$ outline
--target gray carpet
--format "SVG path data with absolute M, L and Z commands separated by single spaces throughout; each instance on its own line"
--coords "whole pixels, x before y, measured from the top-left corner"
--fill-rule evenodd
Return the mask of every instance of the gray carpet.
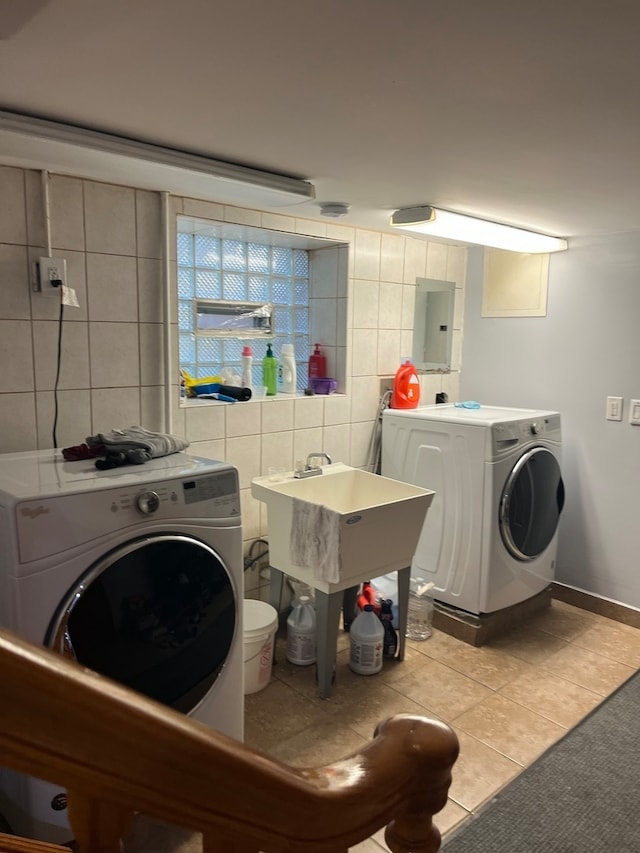
M 636 673 L 576 727 L 505 788 L 478 813 L 450 836 L 442 846 L 443 853 L 585 853 L 638 853 L 640 846 L 640 673 Z

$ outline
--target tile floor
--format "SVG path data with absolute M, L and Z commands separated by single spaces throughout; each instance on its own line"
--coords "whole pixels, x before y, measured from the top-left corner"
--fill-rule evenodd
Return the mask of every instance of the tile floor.
M 365 678 L 348 669 L 348 634 L 340 634 L 336 683 L 330 700 L 319 699 L 314 680 L 314 667 L 297 667 L 285 660 L 284 636 L 278 636 L 271 682 L 264 690 L 246 697 L 246 743 L 278 759 L 297 766 L 323 764 L 348 754 L 370 738 L 377 722 L 397 712 L 419 713 L 449 722 L 458 735 L 461 746 L 446 807 L 434 819 L 443 836 L 471 815 L 640 667 L 640 630 L 554 600 L 551 607 L 530 619 L 526 624 L 478 649 L 437 631 L 425 642 L 409 642 L 405 662 L 385 662 L 382 673 Z M 361 853 L 378 853 L 386 849 L 382 831 L 353 849 Z

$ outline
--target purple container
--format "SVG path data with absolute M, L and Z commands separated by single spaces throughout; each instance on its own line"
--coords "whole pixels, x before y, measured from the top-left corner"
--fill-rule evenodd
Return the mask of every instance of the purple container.
M 332 378 L 324 377 L 312 377 L 309 379 L 310 387 L 316 395 L 317 394 L 329 395 L 337 390 L 337 380 Z

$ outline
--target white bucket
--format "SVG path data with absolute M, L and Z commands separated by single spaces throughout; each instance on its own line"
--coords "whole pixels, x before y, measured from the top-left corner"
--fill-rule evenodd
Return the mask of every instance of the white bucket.
M 274 640 L 278 622 L 278 614 L 274 607 L 265 602 L 249 599 L 243 599 L 243 633 L 244 691 L 245 695 L 257 692 L 266 687 L 270 680 L 272 667 Z

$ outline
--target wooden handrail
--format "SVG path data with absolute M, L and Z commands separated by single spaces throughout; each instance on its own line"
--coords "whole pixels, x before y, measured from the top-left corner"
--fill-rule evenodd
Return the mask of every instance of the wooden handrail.
M 398 715 L 377 726 L 374 738 L 358 751 L 325 767 L 294 769 L 79 665 L 0 630 L 0 765 L 64 786 L 68 793 L 69 817 L 79 853 L 119 853 L 119 843 L 137 811 L 204 834 L 204 853 L 223 850 L 227 853 L 313 853 L 345 850 L 387 825 L 386 840 L 393 853 L 436 853 L 441 839 L 430 818 L 445 805 L 459 742 L 447 725 L 418 716 Z

